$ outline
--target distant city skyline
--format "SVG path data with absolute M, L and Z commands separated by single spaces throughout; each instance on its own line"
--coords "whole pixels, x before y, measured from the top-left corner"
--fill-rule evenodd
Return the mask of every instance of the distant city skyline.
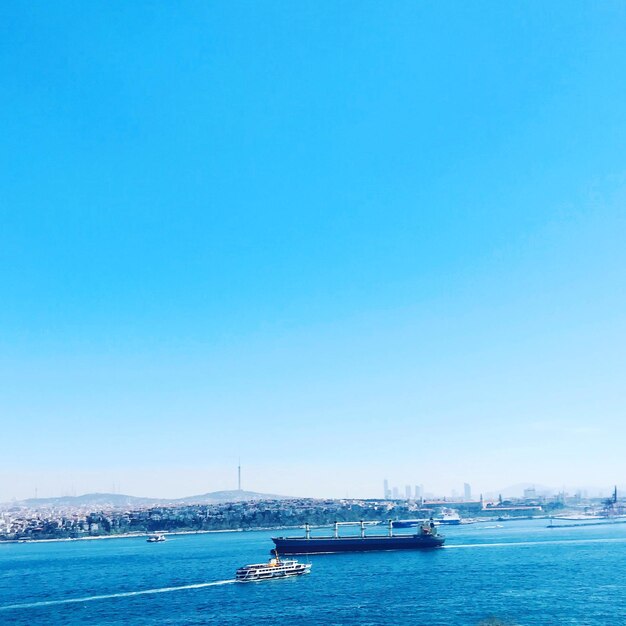
M 243 490 L 291 497 L 342 498 L 366 498 L 400 500 L 416 500 L 434 498 L 445 498 L 460 501 L 478 501 L 481 495 L 490 500 L 500 496 L 532 497 L 563 492 L 573 495 L 577 493 L 586 496 L 608 496 L 613 492 L 615 481 L 608 481 L 606 485 L 589 485 L 571 484 L 549 485 L 544 482 L 538 483 L 523 482 L 509 485 L 492 483 L 484 488 L 476 490 L 468 483 L 454 483 L 445 487 L 421 484 L 411 485 L 392 484 L 389 479 L 384 479 L 382 488 L 377 491 L 373 484 L 361 491 L 346 485 L 345 490 L 315 491 L 298 481 L 301 491 L 282 490 L 268 483 L 260 473 L 258 468 L 252 467 L 253 485 Z M 4 493 L 0 490 L 0 502 L 25 499 L 84 495 L 88 493 L 113 493 L 141 497 L 164 498 L 178 498 L 212 492 L 227 491 L 242 491 L 243 464 L 240 460 L 237 465 L 227 470 L 223 468 L 211 471 L 213 478 L 208 482 L 203 482 L 199 468 L 191 468 L 178 472 L 163 474 L 151 469 L 149 474 L 158 479 L 151 487 L 142 491 L 141 486 L 147 480 L 139 470 L 129 473 L 124 481 L 107 483 L 105 478 L 84 472 L 73 482 L 59 491 L 54 491 L 53 485 L 59 480 L 59 476 L 51 476 L 48 481 L 43 480 L 31 491 L 15 491 L 9 495 L 4 482 Z M 626 485 L 622 486 L 618 483 L 618 490 L 626 491 Z M 218 474 L 224 482 L 217 478 Z
M 441 4 L 408 2 L 316 3 L 161 3 L 156 11 L 141 3 L 69 3 L 62 1 L 39 4 L 4 2 L 0 83 L 3 89 L 0 256 L 0 499 L 104 491 L 171 497 L 237 487 L 237 458 L 242 457 L 242 485 L 251 490 L 317 497 L 379 497 L 385 476 L 401 497 L 417 481 L 429 493 L 487 493 L 511 484 L 609 486 L 626 474 L 620 443 L 626 438 L 624 384 L 626 377 L 626 218 L 626 80 L 622 4 L 604 3 Z

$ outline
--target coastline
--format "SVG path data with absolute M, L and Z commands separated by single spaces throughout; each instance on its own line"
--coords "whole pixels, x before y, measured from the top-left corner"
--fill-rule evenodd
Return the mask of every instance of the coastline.
M 181 530 L 165 531 L 161 530 L 147 531 L 136 531 L 124 533 L 103 535 L 93 535 L 77 537 L 50 538 L 40 539 L 29 538 L 9 539 L 0 539 L 0 544 L 15 543 L 41 543 L 87 541 L 111 539 L 123 539 L 143 537 L 148 537 L 156 533 L 168 536 L 201 534 L 270 531 L 297 529 L 303 528 L 302 524 L 282 525 L 261 527 L 207 530 Z M 549 519 L 550 515 L 539 515 L 530 517 L 514 516 L 502 518 L 496 518 L 495 516 L 474 518 L 468 523 L 507 522 L 523 519 Z M 311 529 L 330 527 L 330 524 L 318 524 L 310 525 Z M 594 525 L 593 522 L 579 525 Z M 579 524 L 568 524 L 568 526 L 575 526 Z M 561 527 L 556 525 L 552 527 Z
M 156 533 L 168 536 L 222 533 L 232 533 L 262 531 L 301 528 L 301 526 L 276 526 L 274 527 L 264 527 L 228 529 L 210 530 L 190 530 L 168 531 L 146 531 L 104 535 L 98 535 L 79 537 L 36 539 L 25 538 L 17 539 L 6 539 L 0 540 L 0 544 L 15 543 L 26 544 L 41 543 L 64 542 L 86 541 L 116 539 L 122 539 L 148 537 Z

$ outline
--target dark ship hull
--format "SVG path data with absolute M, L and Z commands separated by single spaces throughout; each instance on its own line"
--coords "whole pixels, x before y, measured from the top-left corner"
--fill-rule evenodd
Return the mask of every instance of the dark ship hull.
M 418 527 L 424 524 L 424 520 L 395 520 L 392 522 L 394 530 L 395 528 L 402 529 Z M 461 519 L 452 517 L 446 518 L 445 516 L 440 518 L 434 518 L 435 524 L 440 525 L 461 525 Z
M 401 529 L 412 528 L 420 526 L 424 523 L 424 520 L 396 520 L 392 522 L 394 529 L 398 528 Z
M 296 537 L 292 538 L 286 537 L 277 537 L 272 539 L 279 554 L 303 554 L 349 552 L 372 551 L 430 549 L 440 547 L 445 543 L 445 537 L 437 535 L 397 535 L 392 536 L 342 537 Z

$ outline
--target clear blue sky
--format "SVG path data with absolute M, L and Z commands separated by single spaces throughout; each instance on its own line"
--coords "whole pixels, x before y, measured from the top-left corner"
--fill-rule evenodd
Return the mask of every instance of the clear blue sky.
M 446 492 L 468 480 L 479 491 L 524 481 L 553 485 L 610 485 L 625 478 L 626 278 L 626 8 L 622 2 L 228 2 L 15 2 L 2 4 L 0 176 L 0 499 L 115 489 L 132 494 L 177 496 L 236 486 L 236 459 L 241 456 L 246 489 L 306 495 L 380 496 L 383 478 Z

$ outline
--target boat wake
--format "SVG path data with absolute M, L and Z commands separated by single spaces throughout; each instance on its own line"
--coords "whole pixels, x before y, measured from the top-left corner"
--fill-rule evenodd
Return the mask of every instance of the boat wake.
M 76 603 L 80 603 L 108 599 L 130 597 L 136 596 L 171 592 L 231 584 L 236 581 L 233 579 L 225 580 L 161 588 L 106 594 L 75 598 L 34 602 L 28 603 L 0 606 L 0 611 L 19 609 L 26 609 Z
M 442 546 L 442 549 L 477 548 L 519 547 L 534 546 L 549 545 L 547 546 L 570 544 L 575 544 L 612 543 L 622 543 L 626 542 L 626 538 L 600 538 L 598 539 L 582 539 L 560 540 L 533 541 L 513 542 L 476 543 L 468 544 L 451 544 Z

